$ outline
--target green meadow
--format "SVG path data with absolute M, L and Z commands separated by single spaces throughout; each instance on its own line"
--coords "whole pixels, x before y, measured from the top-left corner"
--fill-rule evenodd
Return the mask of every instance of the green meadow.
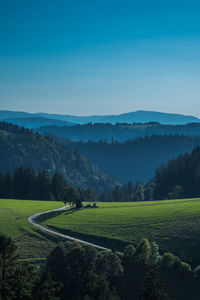
M 137 244 L 141 239 L 145 237 L 152 241 L 156 241 L 162 251 L 170 251 L 178 255 L 187 260 L 200 263 L 200 199 L 185 199 L 183 200 L 174 200 L 160 201 L 129 203 L 99 203 L 99 208 L 93 208 L 52 213 L 45 216 L 41 216 L 38 220 L 44 225 L 66 234 L 105 246 L 112 247 L 118 250 L 122 250 L 129 243 Z
M 200 264 L 200 199 L 185 199 L 183 200 L 173 200 L 145 202 L 119 202 L 99 203 L 99 208 L 92 208 L 76 210 L 74 209 L 61 212 L 54 212 L 38 217 L 38 222 L 48 227 L 65 234 L 117 250 L 122 251 L 127 244 L 132 243 L 136 246 L 140 240 L 145 237 L 151 241 L 155 241 L 159 246 L 161 251 L 170 251 L 195 264 Z M 21 259 L 44 259 L 57 243 L 62 240 L 58 237 L 47 233 L 30 224 L 27 219 L 32 214 L 64 206 L 62 202 L 0 199 L 0 232 L 11 236 L 16 242 L 18 246 Z
M 47 235 L 33 226 L 33 225 L 28 222 L 27 218 L 31 215 L 35 213 L 52 209 L 57 208 L 64 205 L 63 203 L 54 201 L 36 201 L 22 200 L 0 199 L 0 233 L 2 233 L 11 236 L 16 242 L 19 248 L 20 258 L 25 259 L 40 259 L 46 257 L 46 256 L 54 246 L 55 242 L 53 237 Z

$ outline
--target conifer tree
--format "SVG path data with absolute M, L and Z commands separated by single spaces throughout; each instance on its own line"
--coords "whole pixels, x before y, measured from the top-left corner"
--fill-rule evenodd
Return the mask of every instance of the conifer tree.
M 158 271 L 154 269 L 150 269 L 144 281 L 142 289 L 139 296 L 139 300 L 167 300 L 169 299 L 165 288 L 164 286 L 164 282 L 161 280 L 160 280 Z

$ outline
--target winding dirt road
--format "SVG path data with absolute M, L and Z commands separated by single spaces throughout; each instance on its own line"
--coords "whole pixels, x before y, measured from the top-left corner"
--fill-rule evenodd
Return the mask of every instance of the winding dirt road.
M 34 214 L 29 217 L 28 216 L 28 221 L 33 225 L 47 232 L 61 237 L 67 239 L 79 242 L 80 243 L 92 246 L 103 250 L 110 251 L 112 250 L 108 248 L 107 248 L 91 243 L 66 235 L 60 233 L 45 227 L 37 222 L 36 219 L 37 217 L 51 212 L 62 211 L 66 210 L 71 206 L 67 205 L 56 209 L 46 211 Z

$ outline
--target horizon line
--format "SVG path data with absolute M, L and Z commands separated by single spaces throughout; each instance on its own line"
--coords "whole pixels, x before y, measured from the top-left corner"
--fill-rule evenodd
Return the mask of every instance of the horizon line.
M 49 112 L 40 111 L 36 112 L 32 112 L 23 110 L 18 110 L 12 109 L 14 110 L 4 109 L 0 109 L 0 112 L 11 112 L 33 114 L 38 114 L 57 115 L 65 116 L 86 117 L 101 117 L 114 116 L 118 116 L 126 114 L 134 113 L 139 112 L 147 112 L 164 114 L 177 115 L 179 115 L 187 117 L 193 117 L 199 119 L 200 119 L 200 116 L 193 115 L 189 114 L 189 115 L 182 113 L 169 112 L 152 110 L 148 110 L 140 109 L 132 111 L 118 113 L 102 114 L 90 114 L 86 115 L 72 114 L 66 114 L 54 112 L 53 113 Z

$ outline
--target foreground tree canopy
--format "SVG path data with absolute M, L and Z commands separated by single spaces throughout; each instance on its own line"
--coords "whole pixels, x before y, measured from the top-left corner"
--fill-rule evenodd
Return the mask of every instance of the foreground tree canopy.
M 190 265 L 171 253 L 166 253 L 160 255 L 158 247 L 154 242 L 150 243 L 147 239 L 143 239 L 136 248 L 130 244 L 124 249 L 124 254 L 120 254 L 110 251 L 100 251 L 93 247 L 69 241 L 57 245 L 47 258 L 46 262 L 41 264 L 22 263 L 18 259 L 16 246 L 12 239 L 4 235 L 0 235 L 0 299 L 3 300 L 57 300 L 95 300 L 148 300 L 183 299 L 189 299 L 194 300 L 199 298 L 199 265 L 192 270 Z

